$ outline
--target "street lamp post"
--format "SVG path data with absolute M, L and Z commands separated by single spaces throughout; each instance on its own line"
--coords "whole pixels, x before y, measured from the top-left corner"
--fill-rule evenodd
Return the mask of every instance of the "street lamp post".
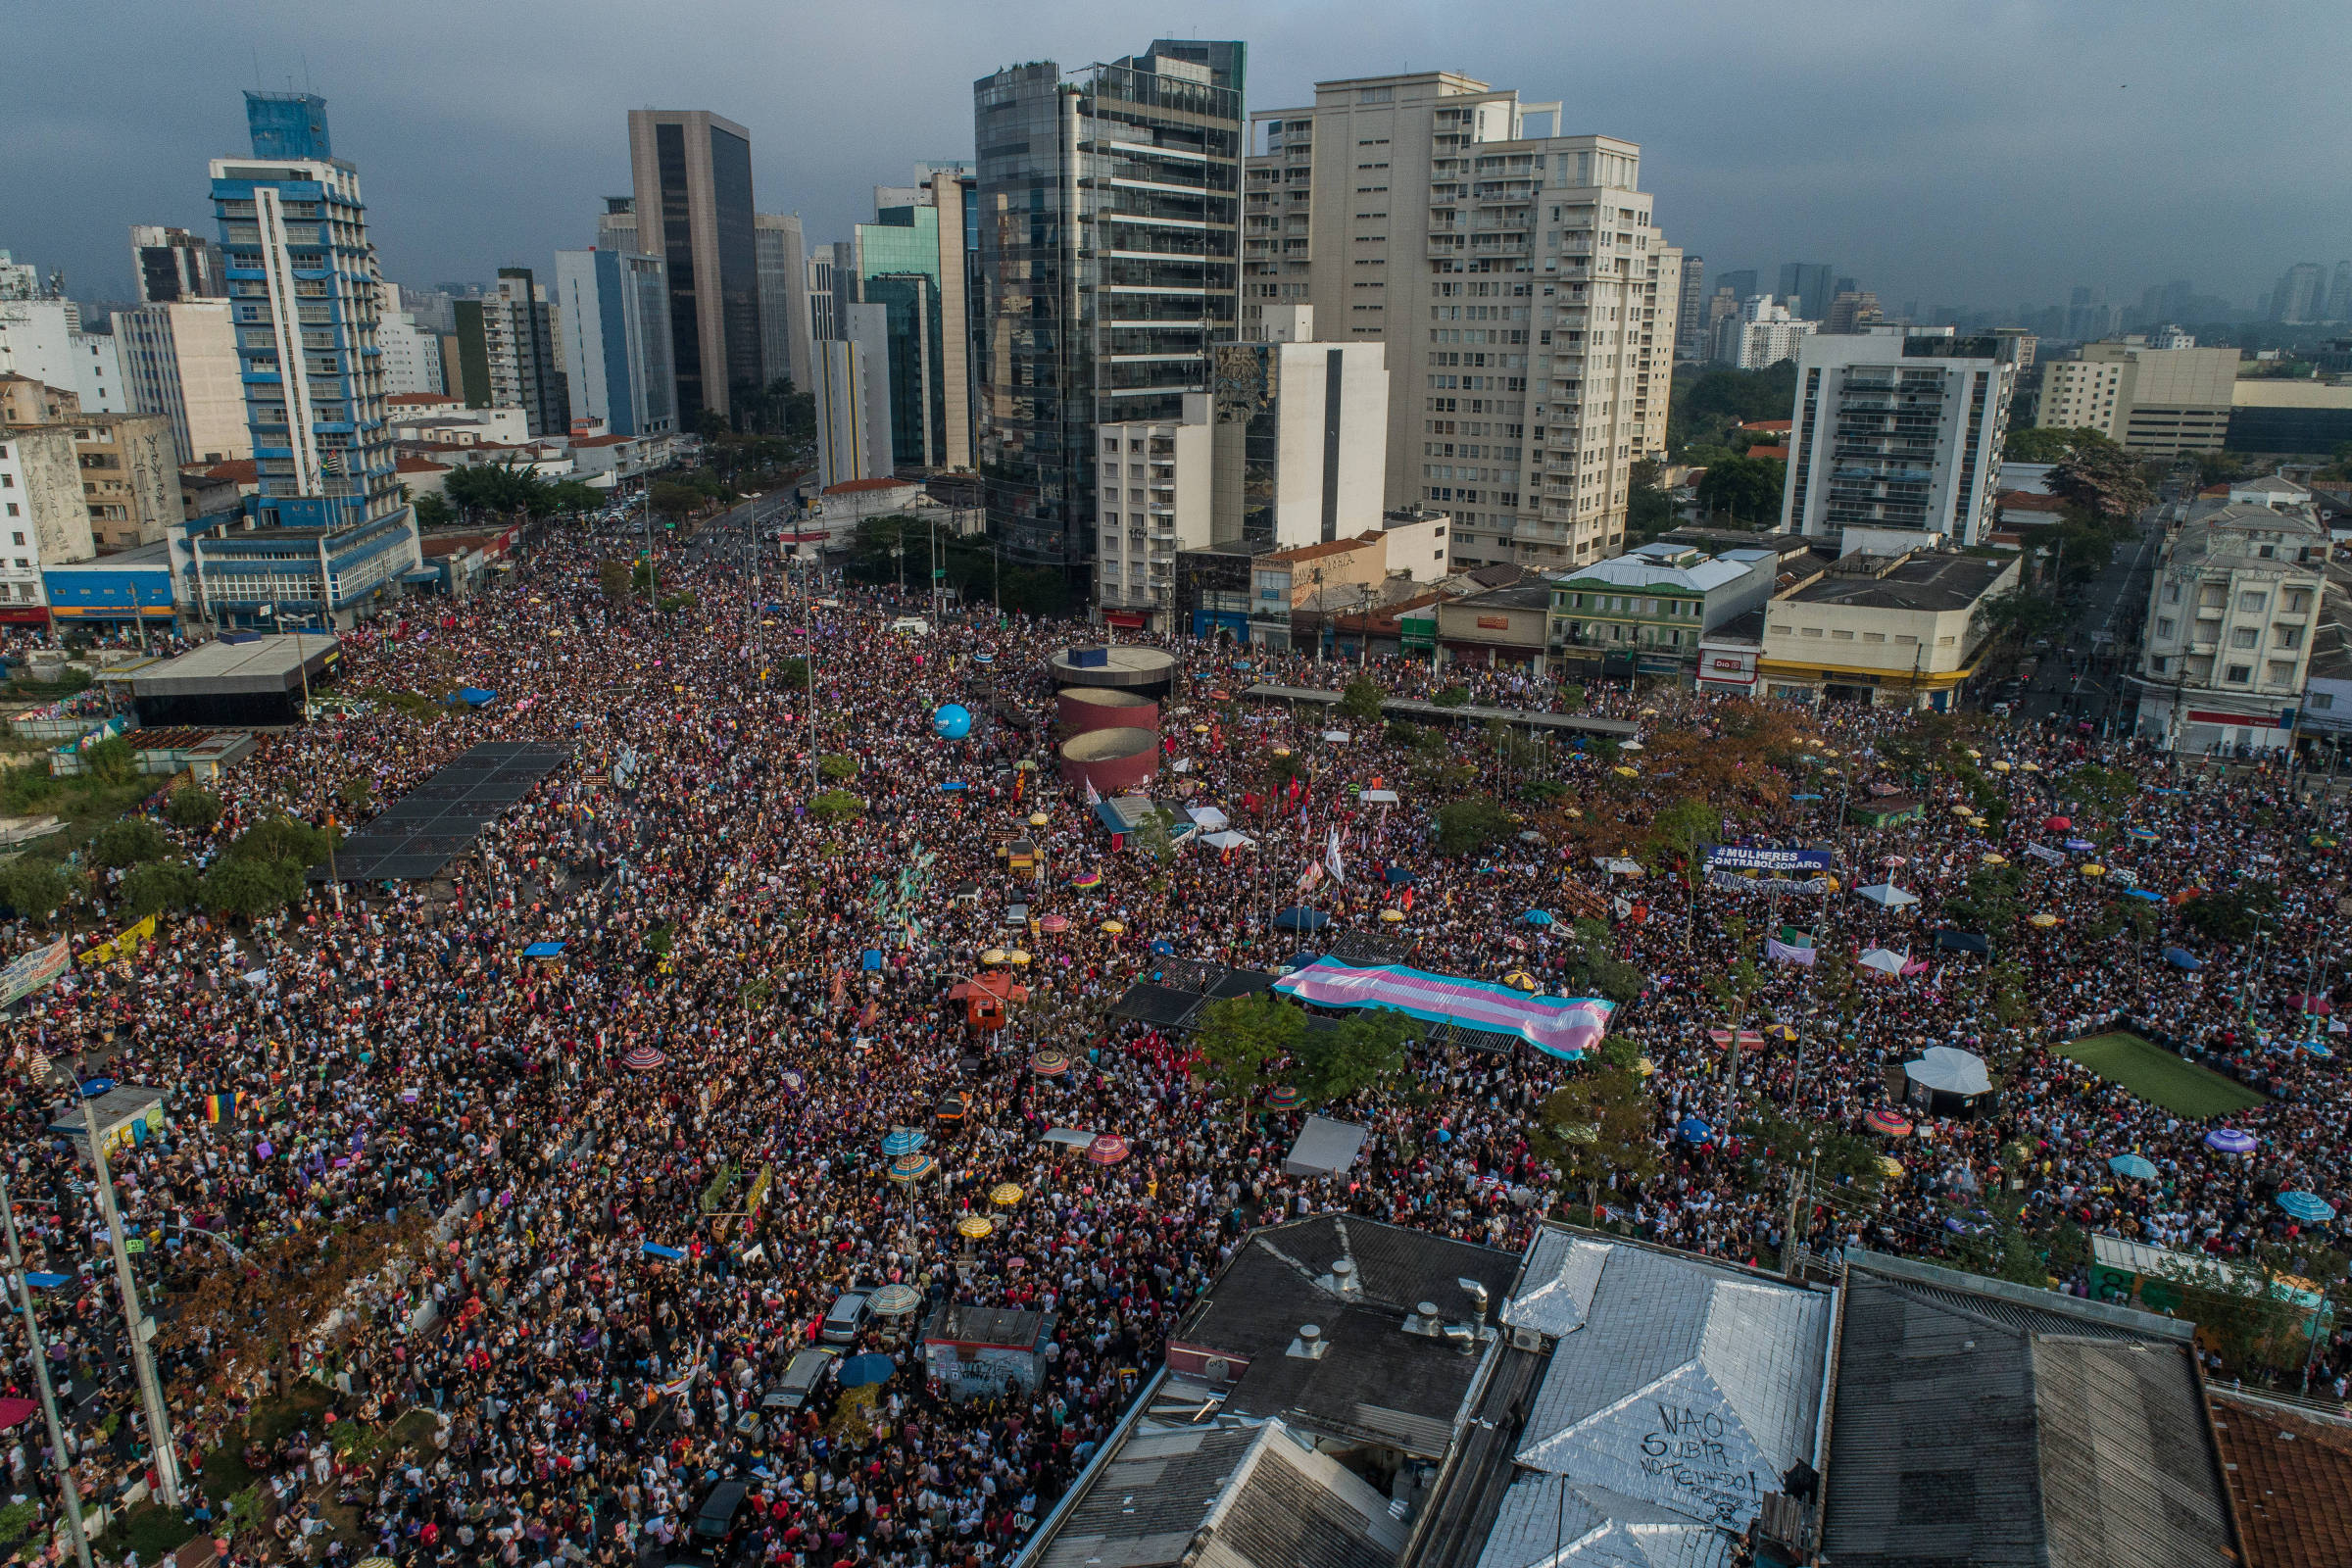
M 128 1255 L 124 1226 L 115 1199 L 110 1169 L 91 1098 L 83 1093 L 77 1072 L 69 1076 L 71 1091 L 80 1102 L 95 1172 L 101 1214 L 113 1252 L 130 1352 L 139 1385 L 161 1502 L 173 1509 L 181 1505 L 181 1492 L 176 1453 L 170 1432 L 169 1419 Z
M 27 1340 L 73 1545 L 80 1568 L 93 1568 L 75 1480 L 65 1445 L 45 1351 L 14 1216 L 13 1201 L 4 1175 L 0 1175 L 0 1215 L 4 1215 L 11 1269 L 15 1271 L 21 1309 L 24 1318 Z

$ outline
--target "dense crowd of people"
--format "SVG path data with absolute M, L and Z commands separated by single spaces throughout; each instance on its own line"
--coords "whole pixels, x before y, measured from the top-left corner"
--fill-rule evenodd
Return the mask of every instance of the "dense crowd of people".
M 692 600 L 669 614 L 605 597 L 594 539 L 555 535 L 481 596 L 347 635 L 335 701 L 224 773 L 218 827 L 165 830 L 200 864 L 271 814 L 350 822 L 354 783 L 379 808 L 482 740 L 550 741 L 569 759 L 435 880 L 325 889 L 258 923 L 167 914 L 150 945 L 32 998 L 15 1021 L 8 1173 L 34 1265 L 68 1276 L 41 1307 L 86 1497 L 151 1473 L 87 1170 L 49 1126 L 62 1099 L 41 1058 L 165 1093 L 166 1127 L 113 1161 L 142 1269 L 180 1301 L 240 1260 L 365 1236 L 387 1250 L 352 1282 L 333 1327 L 264 1356 L 253 1335 L 161 1335 L 181 1470 L 237 1459 L 268 1519 L 191 1513 L 237 1562 L 386 1555 L 414 1564 L 672 1561 L 714 1484 L 751 1484 L 722 1550 L 730 1563 L 969 1568 L 1005 1561 L 1080 1470 L 1243 1233 L 1279 1218 L 1338 1208 L 1515 1250 L 1566 1198 L 1532 1139 L 1537 1107 L 1580 1067 L 1532 1050 L 1416 1049 L 1397 1083 L 1332 1109 L 1369 1127 L 1363 1160 L 1342 1176 L 1283 1174 L 1300 1113 L 1220 1103 L 1179 1039 L 1109 1014 L 1133 980 L 1172 957 L 1266 971 L 1348 937 L 1477 980 L 1573 973 L 1572 903 L 1621 896 L 1606 941 L 1642 983 L 1614 1019 L 1647 1058 L 1661 1170 L 1612 1184 L 1601 1210 L 1642 1238 L 1749 1262 L 1802 1242 L 1941 1255 L 1971 1234 L 1985 1193 L 2015 1178 L 2035 1213 L 2182 1250 L 2240 1257 L 2268 1241 L 2341 1246 L 2278 1209 L 2278 1192 L 2345 1193 L 2347 1097 L 2337 1060 L 2303 1047 L 2305 998 L 2341 995 L 2339 808 L 2274 776 L 2190 770 L 2056 726 L 1991 726 L 1978 738 L 2010 809 L 1981 829 L 1948 775 L 1908 777 L 1922 809 L 1882 827 L 1839 826 L 1838 808 L 1898 771 L 1883 753 L 1912 715 L 1831 706 L 1802 719 L 1838 782 L 1778 812 L 1726 810 L 1725 837 L 1836 847 L 1838 890 L 1775 895 L 1654 873 L 1626 887 L 1533 829 L 1469 855 L 1439 854 L 1428 771 L 1402 737 L 1238 698 L 1252 681 L 1331 689 L 1364 673 L 1393 693 L 1550 711 L 1571 694 L 1532 672 L 1181 644 L 1158 792 L 1225 809 L 1252 845 L 1155 858 L 1121 848 L 1054 768 L 1050 658 L 1078 628 L 959 609 L 922 635 L 886 630 L 904 604 L 750 570 L 745 550 L 669 553 L 662 582 Z M 1805 1207 L 1792 1240 L 1786 1180 L 1761 1181 L 1737 1130 L 1759 1108 L 1865 1137 L 1891 1065 L 1933 1044 L 1982 1053 L 2001 1074 L 1999 1110 L 1982 1121 L 1920 1116 L 1897 1178 Z M 2123 1017 L 2251 1085 L 2246 1155 L 2053 1051 Z M 916 1329 L 947 1301 L 1052 1314 L 1036 1385 L 965 1389 L 929 1375 Z M 891 1356 L 895 1371 L 868 1396 L 828 1385 L 799 1410 L 763 1403 L 842 1291 L 900 1284 L 921 1304 L 867 1320 L 844 1349 Z M 2034 922 L 2001 936 L 2023 1008 L 2009 1030 L 1988 1015 L 1984 956 L 1936 949 L 1933 932 L 1988 855 L 2015 864 Z M 2284 891 L 2268 941 L 2233 945 L 2186 936 L 2173 896 L 2243 877 Z M 2140 781 L 2103 833 L 2104 881 L 2044 823 L 2090 761 Z M 1653 735 L 1722 724 L 1722 699 L 1597 688 L 1576 699 Z M 1001 944 L 1027 954 L 1007 1029 L 976 1032 L 948 993 Z M 1556 745 L 1540 769 L 1569 793 L 1672 791 L 1606 747 Z M 1528 763 L 1466 731 L 1454 790 L 1518 799 Z M 54 1518 L 39 1417 L 12 1432 L 15 1488 Z M 1870 946 L 1926 960 L 1833 1003 L 1831 972 Z M 246 1423 L 300 1380 L 329 1396 L 299 1428 L 254 1441 Z M 2153 934 L 2089 935 L 2126 877 L 2147 895 Z M 431 718 L 361 693 L 497 693 Z M 1729 1019 L 1716 981 L 1743 957 L 1760 965 L 1745 1020 Z M 1762 934 L 1788 924 L 1812 933 L 1816 963 L 1766 961 Z M 1728 1055 L 1709 1030 L 1771 1018 L 1793 1035 Z M 1271 928 L 1269 914 L 1303 898 L 1333 920 L 1312 938 Z M 936 1164 L 899 1180 L 883 1141 L 905 1128 Z M 1118 1134 L 1128 1153 L 1104 1163 L 1054 1130 Z M 979 715 L 968 738 L 941 739 L 931 714 L 953 702 Z M 1037 846 L 1037 881 L 1016 881 L 1002 851 L 1015 837 Z M 1299 893 L 1338 829 L 1345 876 Z M 1921 901 L 1886 909 L 1850 895 L 1886 879 Z M 811 804 L 833 787 L 862 803 L 846 820 Z M 1276 748 L 1298 760 L 1298 785 L 1268 782 Z M 2119 1179 L 2108 1161 L 2130 1152 L 2158 1175 Z M 1401 793 L 1392 808 L 1356 799 L 1377 777 Z M 28 1392 L 20 1334 L 9 1393 Z

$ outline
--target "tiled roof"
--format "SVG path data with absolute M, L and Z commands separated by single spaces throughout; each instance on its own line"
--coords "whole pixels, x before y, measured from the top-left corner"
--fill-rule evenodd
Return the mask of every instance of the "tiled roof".
M 1295 564 L 1318 560 L 1362 549 L 1379 542 L 1381 536 L 1372 535 L 1362 538 L 1341 539 L 1295 547 L 1262 555 L 1256 558 L 1258 564 Z
M 914 488 L 913 482 L 885 476 L 841 482 L 826 488 L 823 493 L 828 495 L 849 494 L 898 488 Z
M 256 460 L 231 460 L 213 466 L 204 471 L 207 478 L 231 480 L 239 483 L 258 483 L 258 464 Z
M 397 459 L 396 471 L 400 473 L 424 472 L 451 472 L 449 466 L 431 462 L 422 458 L 403 455 Z
M 2244 1542 L 2247 1568 L 2339 1568 L 2352 1562 L 2352 1423 L 2314 1416 L 2267 1401 L 2250 1400 L 2214 1390 L 2209 1398 L 2210 1415 Z

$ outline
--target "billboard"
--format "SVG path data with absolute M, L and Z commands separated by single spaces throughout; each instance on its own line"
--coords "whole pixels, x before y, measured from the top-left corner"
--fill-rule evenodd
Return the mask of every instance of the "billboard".
M 1706 867 L 1711 870 L 1755 870 L 1781 872 L 1797 871 L 1820 872 L 1830 870 L 1836 863 L 1835 852 L 1825 850 L 1766 848 L 1721 845 L 1703 846 Z

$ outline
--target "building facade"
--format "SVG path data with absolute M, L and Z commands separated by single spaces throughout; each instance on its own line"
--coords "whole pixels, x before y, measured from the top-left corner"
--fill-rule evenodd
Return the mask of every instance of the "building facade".
M 73 428 L 64 424 L 14 424 L 0 408 L 0 624 L 39 622 L 48 618 L 43 569 L 47 564 L 86 560 L 95 554 Z M 0 398 L 9 397 L 12 383 L 0 378 Z
M 116 340 L 111 334 L 82 332 L 79 309 L 74 302 L 52 293 L 28 298 L 0 298 L 0 374 L 21 374 L 74 393 L 83 412 L 129 413 Z
M 1551 580 L 1548 649 L 1563 678 L 1627 678 L 1639 674 L 1683 675 L 1694 670 L 1701 639 L 1731 620 L 1755 610 L 1773 595 L 1780 554 L 1770 549 L 1732 550 L 1714 558 L 1693 546 L 1659 541 Z
M 456 314 L 460 363 L 465 374 L 464 397 L 470 408 L 521 408 L 531 437 L 566 434 L 572 414 L 554 307 L 530 269 L 502 268 L 494 291 L 478 300 L 458 301 Z
M 397 284 L 385 283 L 378 323 L 379 366 L 388 396 L 442 392 L 446 390 L 441 334 L 420 325 L 414 311 L 404 307 L 402 292 Z
M 2096 430 L 2111 437 L 2131 405 L 2125 387 L 2131 362 L 2120 360 L 2060 360 L 2043 364 L 2034 421 L 2037 427 Z
M 638 246 L 665 261 L 672 341 L 671 355 L 682 425 L 691 426 L 703 411 L 728 415 L 732 387 L 763 381 L 758 241 L 748 130 L 707 111 L 648 110 L 630 110 L 628 122 Z
M 2197 504 L 2166 544 L 2151 585 L 2138 676 L 2137 734 L 2172 750 L 2201 753 L 2215 747 L 2276 750 L 2290 746 L 2323 603 L 2329 534 L 2306 505 L 2272 506 L 2223 499 Z
M 1690 363 L 1707 359 L 1707 342 L 1704 336 L 1706 293 L 1705 289 L 1706 273 L 1703 258 L 1694 254 L 1683 257 L 1674 338 L 1677 358 Z
M 1755 677 L 1765 697 L 1947 711 L 1976 668 L 1976 657 L 1987 639 L 1981 612 L 1984 604 L 2016 587 L 2022 565 L 2018 558 L 1986 559 L 1938 550 L 1918 550 L 1887 557 L 1850 555 L 1774 597 L 1766 606 Z
M 2015 340 L 1884 327 L 1856 335 L 1811 336 L 1801 344 L 1781 528 L 1850 550 L 1890 557 L 1940 539 L 1960 548 L 1979 544 L 1992 524 L 2015 373 Z
M 1144 53 L 1089 68 L 1069 78 L 1050 60 L 1008 69 L 975 81 L 977 247 L 981 296 L 976 303 L 978 466 L 993 530 L 1010 557 L 1093 580 L 1097 530 L 1096 425 L 1179 421 L 1186 394 L 1204 391 L 1205 350 L 1235 338 L 1246 48 L 1241 42 L 1156 41 Z
M 812 358 L 805 235 L 799 215 L 756 214 L 754 220 L 763 383 L 771 385 L 780 380 L 791 380 L 799 391 L 808 392 Z M 633 221 L 627 250 L 636 251 Z
M 1761 369 L 1797 356 L 1799 344 L 1820 330 L 1819 321 L 1795 318 L 1787 304 L 1767 294 L 1744 301 L 1738 316 L 1721 322 L 1717 361 L 1740 369 Z
M 220 249 L 217 241 L 181 228 L 142 224 L 129 227 L 134 278 L 139 304 L 148 305 L 226 297 Z
M 925 186 L 902 190 L 878 187 L 878 191 L 916 198 L 903 204 L 878 207 L 876 223 L 857 225 L 853 241 L 858 298 L 863 303 L 883 305 L 888 312 L 894 455 L 899 467 L 970 468 L 973 451 L 966 250 L 966 177 L 958 168 L 935 169 Z
M 170 420 L 180 464 L 215 464 L 253 457 L 230 303 L 224 299 L 189 299 L 117 311 L 112 321 L 127 398 L 134 411 L 163 415 Z
M 243 368 L 258 488 L 233 526 L 219 516 L 187 523 L 174 563 L 198 612 L 224 623 L 277 622 L 288 612 L 350 624 L 397 593 L 400 576 L 419 564 L 413 514 L 401 499 L 374 336 L 382 291 L 355 166 L 332 155 L 323 100 L 309 94 L 246 93 L 252 155 L 212 161 L 211 184 Z
M 609 435 L 623 437 L 666 436 L 676 429 L 675 389 L 670 368 L 665 265 L 659 257 L 596 249 L 556 253 L 557 317 L 564 339 L 574 415 L 603 422 Z
M 1622 542 L 1633 463 L 1662 452 L 1683 260 L 1651 221 L 1651 197 L 1639 187 L 1640 146 L 1608 136 L 1559 136 L 1559 105 L 1521 102 L 1516 92 L 1443 72 L 1318 82 L 1313 105 L 1252 115 L 1243 286 L 1245 325 L 1265 306 L 1310 304 L 1326 337 L 1385 341 L 1393 386 L 1386 491 L 1389 504 L 1427 503 L 1454 514 L 1456 558 L 1563 568 L 1605 557 Z M 1530 133 L 1529 121 L 1549 120 L 1552 136 Z
M 1214 477 L 1214 443 L 1208 395 L 1192 394 L 1175 420 L 1108 423 L 1097 427 L 1100 450 L 1096 465 L 1102 522 L 1098 532 L 1096 602 L 1108 624 L 1167 631 L 1179 630 L 1174 569 L 1179 552 L 1200 550 L 1211 544 Z
M 817 481 L 820 492 L 848 482 L 886 477 L 891 475 L 888 398 L 886 390 L 875 387 L 866 344 L 852 339 L 818 339 L 813 348 L 816 378 L 812 390 L 815 406 Z
M 1214 432 L 1214 499 L 1211 535 L 1219 545 L 1250 540 L 1259 549 L 1280 549 L 1348 537 L 1382 525 L 1390 390 L 1385 344 L 1379 341 L 1326 342 L 1314 340 L 1311 307 L 1282 307 L 1277 339 L 1216 345 L 1210 352 L 1209 369 Z M 1102 512 L 1106 530 L 1116 526 L 1114 497 L 1106 486 Z
M 2094 425 L 2133 452 L 2153 457 L 2221 450 L 2227 439 L 2240 356 L 2236 348 L 2159 347 L 2143 336 L 2132 335 L 2121 339 L 2083 344 L 2079 361 L 2048 362 L 2042 368 L 2043 387 L 2069 378 L 2103 387 L 2111 375 L 2114 395 L 2112 419 Z M 2052 422 L 2037 416 L 2038 424 Z

